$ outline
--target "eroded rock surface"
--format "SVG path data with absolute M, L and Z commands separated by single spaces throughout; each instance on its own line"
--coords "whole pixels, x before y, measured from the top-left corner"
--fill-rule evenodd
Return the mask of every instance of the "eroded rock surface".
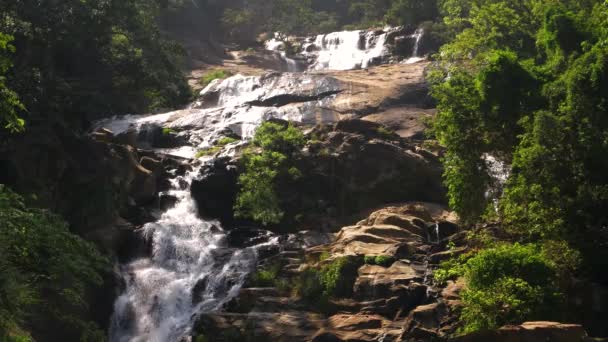
M 374 212 L 355 226 L 343 227 L 330 243 L 303 249 L 293 244 L 261 264 L 268 266 L 280 262 L 281 268 L 276 276 L 286 284 L 296 284 L 302 273 L 311 268 L 318 269 L 338 258 L 349 257 L 352 265 L 357 265 L 346 277 L 350 290 L 345 298 L 332 298 L 329 303 L 303 298 L 284 288 L 278 288 L 269 283 L 267 287 L 244 287 L 238 296 L 225 307 L 225 312 L 200 316 L 195 332 L 204 336 L 224 336 L 213 340 L 223 341 L 227 333 L 244 340 L 313 341 L 400 341 L 413 336 L 441 338 L 455 329 L 452 311 L 454 307 L 443 303 L 443 297 L 434 290 L 428 276 L 428 257 L 432 251 L 445 248 L 430 239 L 428 233 L 439 222 L 449 222 L 456 217 L 438 205 L 419 202 L 387 207 Z M 367 260 L 376 256 L 390 257 L 387 264 L 380 265 L 363 263 L 363 257 Z M 449 297 L 452 301 L 459 291 L 452 290 Z

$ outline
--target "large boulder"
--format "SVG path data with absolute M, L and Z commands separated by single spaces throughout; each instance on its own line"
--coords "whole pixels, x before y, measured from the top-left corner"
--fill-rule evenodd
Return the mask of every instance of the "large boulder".
M 421 260 L 426 258 L 428 249 L 423 247 L 434 242 L 430 233 L 436 222 L 440 223 L 444 222 L 454 224 L 449 221 L 457 220 L 454 214 L 435 204 L 430 204 L 419 202 L 414 202 L 396 206 L 391 206 L 374 212 L 356 225 L 342 228 L 337 235 L 335 241 L 329 246 L 333 255 L 361 255 L 372 256 L 387 255 L 397 259 L 406 259 Z
M 196 201 L 200 215 L 209 218 L 218 219 L 226 226 L 230 225 L 234 219 L 233 209 L 236 199 L 238 188 L 237 183 L 238 177 L 237 164 L 228 158 L 215 159 L 211 164 L 205 164 L 201 170 L 201 177 L 193 181 L 191 187 L 192 196 Z

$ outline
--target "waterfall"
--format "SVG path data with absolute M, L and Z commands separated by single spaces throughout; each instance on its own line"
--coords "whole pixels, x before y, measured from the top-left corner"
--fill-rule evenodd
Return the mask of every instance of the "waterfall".
M 419 49 L 420 42 L 423 36 L 424 32 L 425 31 L 421 28 L 420 28 L 418 29 L 417 29 L 413 35 L 413 36 L 415 39 L 414 49 L 413 50 L 412 57 L 418 57 Z
M 424 31 L 422 28 L 418 28 L 410 37 L 410 38 L 414 39 L 414 46 L 412 54 L 412 57 L 408 58 L 405 62 L 405 64 L 410 64 L 418 62 L 424 59 L 425 58 L 419 57 L 419 53 L 420 43 L 424 35 Z
M 499 202 L 499 198 L 502 194 L 503 189 L 511 174 L 511 166 L 503 161 L 492 155 L 488 154 L 484 154 L 482 158 L 486 166 L 486 169 L 490 178 L 490 183 L 485 193 L 485 197 L 493 202 L 494 208 L 497 213 L 499 212 L 498 204 Z
M 200 171 L 200 166 L 192 171 L 171 180 L 172 188 L 169 194 L 178 198 L 177 205 L 165 213 L 157 222 L 148 224 L 143 227 L 143 234 L 151 241 L 152 255 L 121 266 L 122 275 L 126 286 L 125 292 L 115 301 L 115 311 L 111 323 L 110 340 L 114 342 L 154 342 L 177 341 L 188 334 L 194 318 L 202 312 L 208 312 L 216 310 L 237 294 L 247 274 L 253 270 L 257 261 L 257 249 L 263 245 L 237 250 L 228 248 L 226 244 L 226 235 L 218 222 L 201 220 L 198 216 L 195 203 L 190 194 L 190 185 Z M 273 239 L 270 243 L 277 243 Z
M 194 322 L 200 314 L 220 310 L 223 305 L 237 295 L 246 277 L 256 266 L 260 249 L 278 244 L 278 237 L 248 248 L 230 248 L 227 235 L 218 221 L 200 219 L 197 206 L 189 191 L 204 166 L 196 163 L 192 170 L 182 174 L 174 173 L 168 194 L 177 198 L 176 204 L 160 216 L 156 222 L 146 224 L 141 230 L 150 245 L 150 255 L 119 266 L 125 289 L 115 302 L 109 338 L 113 342 L 158 342 L 186 340 Z M 168 113 L 149 115 L 128 115 L 100 121 L 94 126 L 108 128 L 116 135 L 135 133 L 144 136 L 155 126 L 157 132 L 166 128 L 177 141 L 176 146 L 168 148 L 151 147 L 155 152 L 192 159 L 199 149 L 211 146 L 214 141 L 230 132 L 246 140 L 252 137 L 257 126 L 273 117 L 310 124 L 336 122 L 340 117 L 327 107 L 344 88 L 338 79 L 316 73 L 270 73 L 262 76 L 248 76 L 236 75 L 223 80 L 216 80 L 202 90 L 198 99 L 188 108 Z M 388 33 L 384 31 L 344 31 L 317 36 L 305 45 L 303 55 L 314 56 L 313 70 L 335 69 L 340 70 L 363 68 L 379 63 L 390 55 L 387 47 Z M 299 64 L 281 51 L 281 42 L 277 38 L 266 43 L 266 49 L 280 52 L 289 71 L 297 72 Z
M 388 50 L 385 45 L 387 39 L 388 33 L 384 33 L 377 35 L 372 31 L 358 31 L 347 31 L 335 32 L 323 35 L 318 35 L 313 42 L 304 45 L 304 54 L 310 56 L 316 56 L 316 62 L 309 68 L 312 70 L 349 70 L 353 69 L 366 68 L 373 64 L 378 59 L 388 56 Z
M 299 70 L 297 61 L 287 56 L 285 49 L 285 43 L 283 40 L 287 39 L 280 32 L 275 33 L 275 37 L 265 42 L 265 46 L 266 50 L 278 52 L 280 54 L 281 58 L 285 63 L 287 72 L 298 72 Z
M 435 223 L 434 227 L 436 238 L 437 239 L 436 242 L 439 243 L 441 239 L 440 236 L 440 232 L 439 223 Z

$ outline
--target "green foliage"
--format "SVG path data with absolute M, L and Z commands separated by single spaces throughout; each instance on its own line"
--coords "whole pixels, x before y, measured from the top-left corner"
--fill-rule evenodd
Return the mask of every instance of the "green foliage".
M 544 301 L 544 297 L 543 289 L 539 287 L 534 287 L 524 280 L 518 278 L 504 277 L 496 280 L 490 287 L 476 290 L 468 290 L 463 292 L 462 297 L 464 307 L 462 311 L 461 318 L 465 323 L 462 333 L 469 333 L 482 330 L 495 329 L 507 324 L 520 324 L 527 320 L 537 317 L 537 309 L 544 308 L 548 305 Z
M 15 47 L 11 44 L 13 37 L 0 32 L 0 125 L 4 128 L 12 132 L 22 131 L 26 122 L 19 115 L 25 108 L 21 103 L 16 93 L 10 89 L 6 83 L 7 82 L 6 75 L 11 68 L 13 64 L 11 60 L 11 54 L 15 52 Z
M 294 292 L 304 298 L 305 300 L 316 301 L 320 298 L 328 299 L 334 297 L 346 298 L 352 296 L 353 286 L 358 274 L 357 275 L 358 268 L 363 264 L 363 259 L 351 256 L 339 257 L 324 265 L 320 269 L 314 268 L 309 268 L 300 274 L 294 286 Z
M 222 23 L 229 37 L 237 41 L 246 42 L 252 42 L 261 32 L 279 32 L 298 35 L 320 33 L 325 33 L 342 29 L 365 29 L 373 27 L 380 27 L 386 24 L 397 25 L 417 25 L 424 21 L 434 20 L 439 16 L 436 0 L 354 0 L 350 1 L 334 0 L 252 0 L 244 4 L 240 2 L 226 7 L 222 19 Z
M 233 75 L 229 71 L 225 70 L 214 70 L 206 73 L 200 78 L 198 82 L 201 86 L 205 87 L 211 83 L 213 81 L 217 79 L 225 79 Z
M 294 294 L 301 296 L 305 300 L 310 301 L 314 301 L 319 299 L 323 295 L 324 289 L 323 285 L 320 278 L 320 273 L 317 269 L 311 268 L 307 268 L 299 274 L 297 278 L 294 283 Z
M 437 99 L 439 113 L 432 130 L 444 148 L 445 182 L 448 188 L 450 204 L 466 222 L 473 223 L 490 211 L 498 210 L 488 216 L 501 220 L 509 230 L 527 241 L 564 241 L 581 251 L 586 271 L 597 280 L 606 281 L 605 267 L 608 254 L 608 235 L 602 227 L 607 219 L 608 179 L 606 175 L 607 136 L 608 52 L 606 44 L 608 33 L 603 24 L 608 17 L 608 7 L 602 1 L 572 1 L 546 2 L 534 0 L 518 1 L 487 1 L 443 0 L 441 6 L 447 27 L 453 32 L 453 40 L 444 46 L 439 57 L 443 67 L 433 73 L 433 96 Z M 488 189 L 495 188 L 484 159 L 489 154 L 512 166 L 509 179 L 497 196 L 490 199 Z
M 462 292 L 463 306 L 461 318 L 465 324 L 462 332 L 468 333 L 480 330 L 494 329 L 507 324 L 518 324 L 528 320 L 547 319 L 555 316 L 552 311 L 559 312 L 559 291 L 558 283 L 560 272 L 558 264 L 563 260 L 570 259 L 568 267 L 573 267 L 575 258 L 556 256 L 556 251 L 572 256 L 572 252 L 562 245 L 544 249 L 534 244 L 523 245 L 517 244 L 499 244 L 472 254 L 465 255 L 444 262 L 434 275 L 435 281 L 441 284 L 448 280 L 465 277 L 467 288 Z
M 375 264 L 381 266 L 385 267 L 389 267 L 395 262 L 395 258 L 391 256 L 385 255 L 380 255 L 375 258 Z
M 108 270 L 108 261 L 99 254 L 95 247 L 69 232 L 66 223 L 57 216 L 44 210 L 28 208 L 24 205 L 23 199 L 0 184 L 0 221 L 4 224 L 0 233 L 0 270 L 0 337 L 4 340 L 11 331 L 19 331 L 21 326 L 36 331 L 52 328 L 45 337 L 71 340 L 94 336 L 105 336 L 95 324 L 84 320 L 88 311 L 86 296 L 87 291 L 102 284 L 101 274 Z M 27 334 L 20 334 L 26 340 Z
M 254 146 L 261 149 L 261 153 L 251 149 L 244 154 L 242 160 L 245 171 L 239 178 L 240 189 L 235 207 L 237 216 L 251 218 L 266 225 L 279 223 L 283 219 L 284 211 L 279 194 L 279 189 L 287 189 L 289 184 L 300 177 L 301 173 L 294 164 L 294 160 L 299 153 L 305 142 L 304 137 L 300 130 L 290 125 L 286 125 L 270 122 L 266 122 L 259 127 L 252 142 Z
M 364 262 L 365 264 L 382 266 L 383 267 L 389 267 L 396 261 L 394 257 L 387 255 L 379 255 L 377 256 L 365 256 L 364 258 Z
M 196 153 L 194 158 L 197 159 L 204 157 L 212 156 L 218 153 L 222 150 L 222 146 L 214 146 L 212 147 L 200 150 Z
M 497 328 L 503 325 L 513 323 L 517 324 L 524 321 L 546 316 L 557 300 L 556 273 L 552 264 L 536 245 L 504 245 L 484 250 L 467 261 L 464 267 L 468 288 L 463 294 L 463 305 L 462 318 L 465 322 L 465 332 Z
M 228 137 L 224 137 L 216 141 L 216 142 L 214 146 L 210 147 L 200 150 L 196 153 L 194 159 L 198 159 L 203 157 L 212 156 L 222 151 L 223 147 L 225 147 L 225 146 L 233 143 L 239 141 L 239 140 L 234 138 Z
M 328 296 L 333 297 L 347 297 L 352 296 L 353 286 L 358 274 L 357 273 L 358 269 L 361 265 L 361 260 L 356 257 L 340 257 L 333 260 L 328 264 L 322 267 L 319 277 L 324 289 L 323 293 Z
M 14 66 L 8 73 L 2 72 L 6 86 L 12 93 L 2 90 L 3 97 L 10 97 L 16 112 L 20 112 L 15 92 L 28 111 L 27 120 L 33 122 L 44 120 L 64 122 L 79 129 L 91 118 L 129 112 L 139 112 L 182 105 L 190 99 L 190 89 L 181 71 L 182 51 L 180 47 L 166 39 L 158 29 L 159 2 L 145 0 L 99 1 L 64 0 L 58 3 L 17 1 L 0 1 L 0 32 L 4 33 L 13 36 L 16 48 L 10 60 Z M 13 120 L 15 128 L 23 122 Z
M 281 280 L 279 279 L 279 275 L 282 265 L 280 262 L 275 262 L 267 267 L 257 270 L 251 277 L 251 286 L 256 287 L 281 287 Z
M 246 217 L 250 217 L 257 221 L 266 225 L 280 222 L 283 217 L 284 213 L 280 205 L 280 201 L 275 190 L 275 181 L 279 176 L 279 170 L 286 162 L 286 157 L 280 153 L 276 152 L 268 152 L 261 154 L 248 153 L 242 156 L 246 171 L 239 178 L 239 184 L 241 188 L 238 195 L 235 208 L 237 216 Z
M 170 128 L 163 128 L 162 130 L 162 134 L 165 135 L 169 135 L 177 133 L 174 129 Z
M 377 129 L 377 133 L 384 139 L 389 140 L 393 140 L 395 137 L 395 133 L 383 126 L 382 126 Z
M 421 22 L 435 19 L 439 16 L 436 0 L 394 0 L 385 15 L 386 22 L 392 25 L 416 25 Z
M 239 141 L 238 139 L 230 137 L 223 137 L 216 142 L 216 146 L 225 146 Z
M 285 155 L 292 155 L 300 150 L 306 141 L 301 131 L 297 128 L 291 125 L 284 125 L 279 123 L 267 122 L 260 126 L 257 130 L 253 140 L 253 145 L 268 151 L 272 151 L 279 152 Z

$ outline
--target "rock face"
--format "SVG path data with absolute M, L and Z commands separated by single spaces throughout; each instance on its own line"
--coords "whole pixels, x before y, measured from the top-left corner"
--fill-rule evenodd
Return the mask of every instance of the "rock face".
M 330 243 L 304 249 L 296 244 L 286 244 L 279 254 L 262 261 L 262 265 L 272 265 L 278 262 L 282 266 L 276 275 L 288 284 L 297 283 L 300 276 L 308 268 L 319 268 L 337 258 L 345 257 L 361 260 L 376 256 L 390 256 L 389 262 L 383 265 L 365 264 L 356 267 L 351 280 L 346 280 L 352 291 L 348 298 L 332 298 L 328 304 L 308 300 L 293 294 L 288 290 L 265 284 L 269 287 L 243 287 L 236 298 L 226 306 L 224 312 L 201 315 L 194 330 L 195 335 L 213 341 L 244 340 L 259 341 L 410 341 L 412 336 L 419 336 L 421 341 L 431 340 L 426 338 L 441 338 L 454 330 L 453 307 L 436 300 L 431 284 L 427 280 L 427 269 L 425 261 L 433 250 L 443 248 L 427 238 L 428 232 L 436 222 L 448 222 L 455 219 L 454 215 L 438 205 L 423 203 L 408 203 L 377 210 L 355 226 L 343 228 Z M 326 255 L 327 259 L 319 259 L 321 255 Z
M 237 193 L 237 180 L 238 178 L 237 165 L 228 158 L 215 159 L 212 164 L 205 165 L 201 170 L 201 177 L 193 181 L 191 191 L 196 201 L 200 215 L 205 217 L 216 218 L 223 222 L 225 226 L 229 226 L 233 220 L 233 209 Z
M 106 128 L 122 138 L 122 142 L 136 143 L 141 147 L 170 148 L 182 146 L 182 150 L 178 152 L 180 156 L 191 158 L 196 154 L 197 148 L 208 146 L 229 131 L 229 135 L 246 138 L 251 137 L 261 122 L 275 118 L 312 125 L 320 123 L 330 124 L 349 118 L 358 118 L 387 111 L 398 118 L 405 115 L 409 119 L 395 126 L 406 137 L 421 135 L 422 119 L 432 114 L 432 102 L 429 98 L 424 73 L 428 61 L 412 64 L 382 65 L 369 70 L 327 71 L 312 73 L 264 73 L 254 76 L 237 75 L 224 80 L 217 80 L 202 91 L 197 100 L 190 108 L 163 114 L 143 116 L 130 116 L 98 122 L 97 126 Z M 371 121 L 386 122 L 376 116 L 367 118 Z
M 566 342 L 583 341 L 587 340 L 587 335 L 582 326 L 573 324 L 564 324 L 553 322 L 526 322 L 519 326 L 506 326 L 495 331 L 482 332 L 454 339 L 450 341 L 459 342 L 483 342 L 487 341 L 508 342 L 542 342 L 546 341 L 559 342 Z
M 440 182 L 442 167 L 437 157 L 405 141 L 397 135 L 383 131 L 380 125 L 367 121 L 352 119 L 341 121 L 333 125 L 318 126 L 307 133 L 311 140 L 297 164 L 303 176 L 288 189 L 279 189 L 279 195 L 283 200 L 287 218 L 301 215 L 303 221 L 318 230 L 326 230 L 331 221 L 340 221 L 367 209 L 402 200 L 423 201 L 442 203 L 445 197 L 445 190 Z M 238 188 L 238 161 L 224 158 L 202 168 L 203 177 L 193 182 L 192 192 L 202 215 L 213 218 L 219 218 L 228 228 L 234 220 L 232 210 Z M 283 224 L 276 229 L 291 225 Z

